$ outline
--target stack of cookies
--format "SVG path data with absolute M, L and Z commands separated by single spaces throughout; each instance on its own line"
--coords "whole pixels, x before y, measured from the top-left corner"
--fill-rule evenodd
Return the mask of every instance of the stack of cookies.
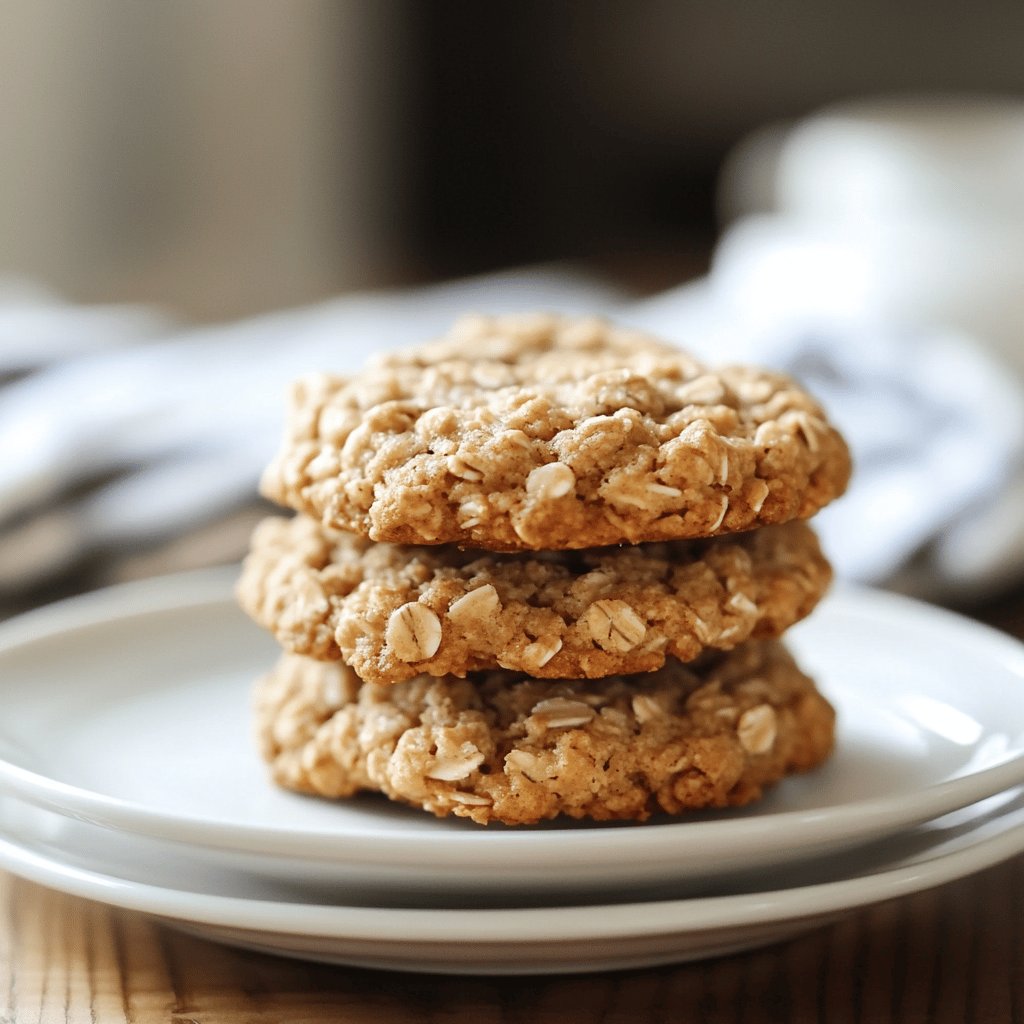
M 294 385 L 284 446 L 263 477 L 264 494 L 299 513 L 259 525 L 237 590 L 242 605 L 288 652 L 256 688 L 258 738 L 277 782 L 291 789 L 340 799 L 368 789 L 442 815 L 524 825 L 557 816 L 643 820 L 652 813 L 746 804 L 783 776 L 819 765 L 832 750 L 835 714 L 777 639 L 812 610 L 828 586 L 831 570 L 806 519 L 844 490 L 851 469 L 847 448 L 818 405 L 789 378 L 749 368 L 708 369 L 673 347 L 602 321 L 530 316 L 461 319 L 446 337 L 413 350 L 380 358 L 356 377 L 317 375 Z

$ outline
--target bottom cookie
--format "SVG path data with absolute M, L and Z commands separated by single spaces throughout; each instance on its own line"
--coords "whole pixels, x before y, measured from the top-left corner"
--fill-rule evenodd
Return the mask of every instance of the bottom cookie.
M 482 823 L 530 824 L 562 814 L 575 818 L 644 820 L 654 813 L 746 804 L 787 774 L 815 767 L 828 757 L 834 742 L 834 710 L 778 641 L 759 641 L 689 664 L 674 662 L 651 674 L 578 681 L 537 680 L 510 672 L 488 672 L 466 679 L 422 676 L 390 687 L 364 683 L 346 666 L 286 654 L 256 688 L 256 719 L 259 744 L 276 782 L 288 788 L 329 797 L 345 797 L 367 789 L 443 816 L 454 814 Z

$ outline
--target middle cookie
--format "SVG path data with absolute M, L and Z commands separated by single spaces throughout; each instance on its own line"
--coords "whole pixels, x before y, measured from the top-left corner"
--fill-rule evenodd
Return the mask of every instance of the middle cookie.
M 323 660 L 345 660 L 362 679 L 381 684 L 400 682 L 421 674 L 464 676 L 467 672 L 502 666 L 541 678 L 592 678 L 658 670 L 669 655 L 688 662 L 709 648 L 729 650 L 751 638 L 775 638 L 810 612 L 826 590 L 832 574 L 811 527 L 799 521 L 720 538 L 555 552 L 494 554 L 448 546 L 402 546 L 371 542 L 347 533 L 328 531 L 309 517 L 269 518 L 257 527 L 237 590 L 242 607 L 289 651 Z

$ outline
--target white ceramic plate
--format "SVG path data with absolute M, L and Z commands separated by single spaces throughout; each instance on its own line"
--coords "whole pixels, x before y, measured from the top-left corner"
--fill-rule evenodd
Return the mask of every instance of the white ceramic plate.
M 992 865 L 1024 849 L 1024 802 L 1018 794 L 1005 794 L 984 811 L 958 812 L 919 830 L 918 836 L 895 841 L 905 857 L 895 861 L 865 862 L 853 876 L 840 875 L 809 885 L 709 898 L 531 909 L 383 909 L 297 899 L 288 901 L 251 895 L 229 870 L 199 880 L 169 864 L 163 871 L 174 879 L 166 884 L 141 883 L 72 864 L 67 858 L 23 840 L 0 839 L 0 867 L 33 881 L 81 897 L 155 915 L 174 925 L 212 939 L 267 952 L 358 966 L 444 973 L 564 973 L 636 967 L 714 956 L 784 939 L 859 908 L 933 887 Z
M 604 904 L 732 895 L 798 887 L 884 870 L 903 862 L 910 862 L 954 837 L 962 846 L 964 837 L 979 833 L 994 816 L 1024 810 L 1024 789 L 1014 788 L 897 834 L 808 861 L 764 866 L 693 884 L 688 878 L 640 892 L 624 878 L 622 883 L 589 894 L 571 886 L 556 891 L 543 887 L 531 892 L 464 892 L 454 888 L 410 889 L 399 878 L 377 885 L 330 882 L 319 886 L 310 882 L 300 865 L 295 877 L 272 878 L 225 860 L 220 864 L 192 856 L 189 847 L 72 819 L 11 797 L 0 796 L 0 837 L 60 860 L 63 865 L 115 876 L 124 881 L 283 902 L 342 904 L 349 907 L 456 909 L 551 907 L 596 902 Z
M 275 644 L 236 610 L 230 592 L 234 574 L 221 571 L 168 578 L 116 588 L 36 612 L 0 627 L 0 791 L 62 814 L 187 847 L 189 854 L 294 883 L 303 881 L 507 895 L 649 887 L 717 877 L 816 856 L 884 836 L 1024 782 L 1024 645 L 968 621 L 903 598 L 866 590 L 840 590 L 789 635 L 797 656 L 840 710 L 838 753 L 823 770 L 781 784 L 767 799 L 745 810 L 617 827 L 566 825 L 514 830 L 434 818 L 372 796 L 334 804 L 284 793 L 270 785 L 249 736 L 248 693 L 253 679 L 275 660 Z

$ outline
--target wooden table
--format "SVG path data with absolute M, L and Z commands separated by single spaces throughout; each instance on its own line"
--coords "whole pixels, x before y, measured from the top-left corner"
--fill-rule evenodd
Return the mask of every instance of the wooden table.
M 292 1021 L 384 1022 L 430 1021 L 445 1024 L 692 1021 L 697 1022 L 889 1022 L 1024 1023 L 1024 860 L 1023 856 L 973 876 L 931 891 L 858 912 L 836 924 L 789 942 L 745 954 L 679 966 L 592 975 L 525 978 L 451 978 L 387 973 L 303 963 L 235 950 L 181 935 L 140 915 L 52 892 L 0 873 L 0 1024 L 39 1022 L 195 1022 L 199 1024 Z M 971 612 L 973 616 L 1024 638 L 1024 589 Z

